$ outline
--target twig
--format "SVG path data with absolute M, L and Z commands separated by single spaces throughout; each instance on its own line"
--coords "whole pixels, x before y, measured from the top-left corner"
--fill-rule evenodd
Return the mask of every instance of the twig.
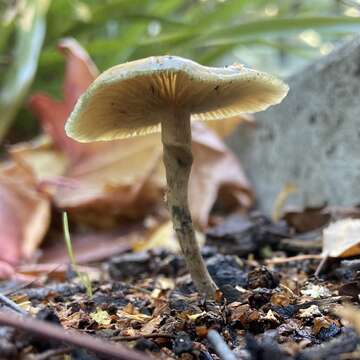
M 175 337 L 176 336 L 168 334 L 162 333 L 156 333 L 152 334 L 137 335 L 131 336 L 118 336 L 111 338 L 111 340 L 116 341 L 135 341 L 142 338 L 147 338 L 145 339 L 152 338 L 166 338 L 171 339 Z
M 83 334 L 73 330 L 64 330 L 61 326 L 56 325 L 29 317 L 20 317 L 7 311 L 0 311 L 0 324 L 12 327 L 35 334 L 41 337 L 54 339 L 75 346 L 81 347 L 107 358 L 122 360 L 149 360 L 149 357 L 120 345 L 96 338 L 89 335 Z
M 209 341 L 213 346 L 215 350 L 219 357 L 223 360 L 236 360 L 236 358 L 234 354 L 228 346 L 222 337 L 217 331 L 213 330 L 209 330 L 207 337 Z
M 350 301 L 352 297 L 350 296 L 331 296 L 331 297 L 323 299 L 313 300 L 300 304 L 295 304 L 295 310 L 297 311 L 300 309 L 305 309 L 311 306 L 312 305 L 316 305 L 320 307 L 328 306 L 329 305 L 334 303 L 338 303 L 342 301 L 346 301 L 348 302 Z
M 312 260 L 312 259 L 316 260 L 320 260 L 324 257 L 322 255 L 314 254 L 306 254 L 304 255 L 300 255 L 291 257 L 281 258 L 276 258 L 267 260 L 264 262 L 268 265 L 274 265 L 286 263 L 293 261 L 297 261 Z
M 315 277 L 318 278 L 320 273 L 322 270 L 324 266 L 328 259 L 328 255 L 326 253 L 321 260 L 314 274 Z
M 27 315 L 27 312 L 23 309 L 17 304 L 13 301 L 4 295 L 0 293 L 0 302 L 1 302 L 8 307 L 19 313 L 23 315 Z

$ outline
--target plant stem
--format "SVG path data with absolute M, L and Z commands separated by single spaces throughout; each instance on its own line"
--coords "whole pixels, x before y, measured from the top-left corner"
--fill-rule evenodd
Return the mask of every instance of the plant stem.
M 174 108 L 172 118 L 168 118 L 162 121 L 162 140 L 164 151 L 164 162 L 168 187 L 167 194 L 167 204 L 172 218 L 173 226 L 188 268 L 193 281 L 198 291 L 210 297 L 214 297 L 214 293 L 217 288 L 210 276 L 200 252 L 200 248 L 196 240 L 192 221 L 188 204 L 188 184 L 193 158 L 191 148 L 191 136 L 190 113 Z
M 63 211 L 63 225 L 64 237 L 67 250 L 70 261 L 71 266 L 85 288 L 86 290 L 87 296 L 91 299 L 93 296 L 92 286 L 91 281 L 89 275 L 85 272 L 80 272 L 77 265 L 76 259 L 74 254 L 71 240 L 69 227 L 67 213 Z

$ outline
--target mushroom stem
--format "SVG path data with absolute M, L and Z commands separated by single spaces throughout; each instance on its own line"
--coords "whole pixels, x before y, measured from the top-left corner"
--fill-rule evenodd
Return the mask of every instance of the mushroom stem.
M 164 154 L 163 158 L 165 166 L 167 183 L 168 187 L 167 194 L 167 204 L 172 218 L 173 226 L 189 271 L 195 286 L 199 292 L 213 298 L 217 288 L 210 275 L 203 260 L 199 246 L 196 239 L 188 203 L 188 183 L 193 159 L 191 147 L 191 136 L 190 113 L 182 110 L 175 109 L 172 113 L 173 119 L 167 119 L 161 123 L 162 129 L 162 141 L 164 150 Z

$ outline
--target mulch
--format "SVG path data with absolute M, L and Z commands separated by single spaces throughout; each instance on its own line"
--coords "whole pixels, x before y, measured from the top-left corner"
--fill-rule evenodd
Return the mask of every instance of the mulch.
M 332 259 L 326 263 L 318 277 L 313 276 L 320 262 L 318 256 L 321 251 L 321 229 L 332 217 L 324 217 L 322 222 L 314 214 L 304 211 L 275 224 L 268 218 L 256 212 L 246 215 L 234 215 L 208 231 L 206 244 L 203 251 L 209 270 L 219 288 L 214 300 L 205 299 L 197 294 L 186 271 L 182 257 L 164 250 L 124 253 L 101 263 L 93 264 L 100 271 L 101 277 L 92 283 L 93 296 L 89 298 L 84 287 L 70 268 L 64 281 L 48 280 L 41 285 L 32 284 L 22 287 L 5 281 L 0 284 L 0 292 L 23 309 L 21 313 L 3 302 L 1 314 L 17 315 L 17 325 L 0 326 L 0 359 L 107 359 L 116 358 L 86 346 L 89 337 L 83 337 L 79 341 L 48 335 L 41 330 L 32 332 L 18 324 L 29 316 L 58 328 L 72 331 L 74 340 L 79 335 L 88 335 L 106 343 L 122 344 L 144 357 L 164 359 L 242 359 L 246 360 L 287 359 L 307 360 L 314 359 L 359 359 L 359 338 L 356 332 L 337 316 L 337 309 L 344 303 L 351 303 L 358 307 L 360 288 L 360 261 L 355 259 Z M 218 335 L 209 337 L 210 331 Z M 313 217 L 316 224 L 309 221 Z

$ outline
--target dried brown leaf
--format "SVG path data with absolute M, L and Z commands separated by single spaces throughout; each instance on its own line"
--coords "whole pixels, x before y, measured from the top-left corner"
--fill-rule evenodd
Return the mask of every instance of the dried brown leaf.
M 241 124 L 253 124 L 254 122 L 254 117 L 250 114 L 243 114 L 240 116 L 235 116 L 225 119 L 227 120 L 221 121 L 210 121 L 206 123 L 206 126 L 212 130 L 222 139 L 228 136 L 232 133 L 233 133 L 237 126 Z
M 215 133 L 200 123 L 193 123 L 192 128 L 194 161 L 191 173 L 189 185 L 189 191 L 190 207 L 194 220 L 199 226 L 203 228 L 207 226 L 210 212 L 218 197 L 222 197 L 221 202 L 224 207 L 231 207 L 242 206 L 247 209 L 253 204 L 254 196 L 251 187 L 237 158 L 226 146 Z
M 346 305 L 336 310 L 337 315 L 344 321 L 350 324 L 356 331 L 360 336 L 360 310 L 357 308 L 349 304 L 346 304 Z
M 323 256 L 338 257 L 344 257 L 355 256 L 360 254 L 360 219 L 343 219 L 335 222 L 331 224 L 323 230 L 323 250 L 322 252 Z
M 3 164 L 0 170 L 0 226 L 1 230 L 0 235 L 0 260 L 5 261 L 11 264 L 16 264 L 23 258 L 29 258 L 34 252 L 42 240 L 44 235 L 48 228 L 50 217 L 50 203 L 48 197 L 44 194 L 38 191 L 31 172 L 27 169 L 13 163 Z
M 175 253 L 180 253 L 181 249 L 176 239 L 176 235 L 173 229 L 173 225 L 170 220 L 165 223 L 160 225 L 154 232 L 152 232 L 148 238 L 135 244 L 133 248 L 136 251 L 142 251 L 157 248 L 163 248 Z M 205 242 L 205 235 L 199 232 L 196 232 L 196 239 L 201 247 Z

